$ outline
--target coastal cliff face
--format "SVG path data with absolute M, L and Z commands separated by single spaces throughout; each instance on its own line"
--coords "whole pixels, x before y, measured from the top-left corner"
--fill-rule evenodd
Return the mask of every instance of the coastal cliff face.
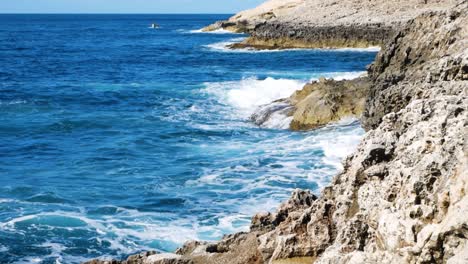
M 458 5 L 448 11 L 432 11 L 411 20 L 388 41 L 369 70 L 369 91 L 362 120 L 363 124 L 368 131 L 355 153 L 344 160 L 344 169 L 318 197 L 307 191 L 298 190 L 274 213 L 262 213 L 253 217 L 250 232 L 229 235 L 216 243 L 188 242 L 174 254 L 159 255 L 152 252 L 134 256 L 127 261 L 94 261 L 89 263 L 169 263 L 173 264 L 188 263 L 202 264 L 229 263 L 233 264 L 266 263 L 286 264 L 299 263 L 468 263 L 468 201 L 466 194 L 468 187 L 468 148 L 466 144 L 468 115 L 468 1 L 460 1 Z
M 260 49 L 283 48 L 328 48 L 380 46 L 384 43 L 409 20 L 425 12 L 445 10 L 455 5 L 457 0 L 404 0 L 392 1 L 378 0 L 370 1 L 348 0 L 341 1 L 331 0 L 270 0 L 256 8 L 242 12 L 232 17 L 227 21 L 220 21 L 204 29 L 206 32 L 222 28 L 236 32 L 246 32 L 252 34 L 247 40 L 232 46 L 232 48 L 243 48 L 247 47 Z

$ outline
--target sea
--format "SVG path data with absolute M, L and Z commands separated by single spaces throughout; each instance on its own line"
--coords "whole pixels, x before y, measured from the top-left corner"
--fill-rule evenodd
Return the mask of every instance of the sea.
M 258 107 L 278 99 L 287 97 L 307 83 L 320 77 L 347 79 L 362 75 L 375 57 L 378 49 L 327 49 L 264 51 L 227 49 L 226 45 L 243 40 L 247 35 L 234 34 L 221 30 L 209 33 L 202 32 L 200 28 L 218 20 L 228 19 L 229 15 L 25 15 L 0 15 L 0 263 L 77 263 L 94 258 L 123 258 L 131 254 L 150 249 L 165 252 L 173 251 L 187 240 L 217 240 L 226 234 L 248 230 L 251 218 L 256 212 L 273 211 L 297 188 L 309 189 L 317 195 L 342 168 L 342 160 L 356 148 L 364 133 L 357 119 L 347 119 L 314 131 L 296 132 L 288 130 L 288 117 L 279 117 L 260 128 L 249 120 Z M 151 29 L 151 23 L 158 23 L 161 28 Z

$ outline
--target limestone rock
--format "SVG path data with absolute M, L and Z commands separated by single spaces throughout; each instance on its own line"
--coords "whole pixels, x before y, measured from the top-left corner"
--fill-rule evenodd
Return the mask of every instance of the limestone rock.
M 218 22 L 206 28 L 206 30 L 214 30 L 222 28 L 236 32 L 243 32 L 252 33 L 251 37 L 244 42 L 231 46 L 235 48 L 246 48 L 244 47 L 263 49 L 300 48 L 328 48 L 351 47 L 364 47 L 381 45 L 388 40 L 390 36 L 409 20 L 425 12 L 447 10 L 456 4 L 458 0 L 402 0 L 394 1 L 378 0 L 368 1 L 346 0 L 339 1 L 333 0 L 269 0 L 256 8 L 238 13 L 226 21 Z
M 348 80 L 338 81 L 321 79 L 321 81 L 308 84 L 300 91 L 296 92 L 290 99 L 295 108 L 293 115 L 293 119 L 290 126 L 294 130 L 301 130 L 315 128 L 334 122 L 346 117 L 360 117 L 364 109 L 365 102 L 369 87 L 369 83 L 367 78 L 359 78 L 349 81 Z
M 336 80 L 322 78 L 318 81 L 307 84 L 302 90 L 297 91 L 289 98 L 278 100 L 266 105 L 259 107 L 250 119 L 257 125 L 262 126 L 269 123 L 271 119 L 278 118 L 278 116 L 289 117 L 289 127 L 293 130 L 303 130 L 312 129 L 324 126 L 330 123 L 335 122 L 347 117 L 359 118 L 364 110 L 365 103 L 369 88 L 370 83 L 368 78 L 363 77 L 352 80 L 334 81 Z

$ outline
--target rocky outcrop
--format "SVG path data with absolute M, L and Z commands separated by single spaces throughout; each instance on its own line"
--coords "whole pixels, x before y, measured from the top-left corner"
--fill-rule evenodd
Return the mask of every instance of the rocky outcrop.
M 245 41 L 231 46 L 233 48 L 280 49 L 285 48 L 328 48 L 380 46 L 409 20 L 425 12 L 445 10 L 455 5 L 458 0 L 406 0 L 392 1 L 378 0 L 370 1 L 348 0 L 339 1 L 333 0 L 270 0 L 256 8 L 242 12 L 232 17 L 227 21 L 218 22 L 204 29 L 206 32 L 222 28 L 232 31 L 251 33 L 251 37 Z
M 294 24 L 275 23 L 271 22 L 258 25 L 251 34 L 251 36 L 242 42 L 229 45 L 230 48 L 235 49 L 249 48 L 254 49 L 279 49 L 302 48 L 363 48 L 383 45 L 394 32 L 394 28 L 378 25 L 358 25 L 337 27 L 335 26 L 314 26 L 316 27 L 305 26 L 299 27 Z
M 333 179 L 331 186 L 324 189 L 318 198 L 307 191 L 296 190 L 291 199 L 281 206 L 276 213 L 261 213 L 252 218 L 251 232 L 230 235 L 216 243 L 189 242 L 177 251 L 181 259 L 198 263 L 363 263 L 468 263 L 468 199 L 466 195 L 468 188 L 468 147 L 465 140 L 468 135 L 468 7 L 467 1 L 461 1 L 456 7 L 448 11 L 430 12 L 412 20 L 395 35 L 379 54 L 369 73 L 371 85 L 362 120 L 368 131 L 356 151 L 344 161 L 344 170 Z
M 336 122 L 347 117 L 355 117 L 359 118 L 364 110 L 365 101 L 369 88 L 369 79 L 364 77 L 351 80 L 338 81 L 322 79 L 318 82 L 309 83 L 301 90 L 294 93 L 290 99 L 295 108 L 290 126 L 294 130 L 300 130 L 311 129 L 323 126 L 332 122 Z
M 304 130 L 318 128 L 347 117 L 359 118 L 364 110 L 365 102 L 369 90 L 370 82 L 367 77 L 363 77 L 350 80 L 334 81 L 336 80 L 322 78 L 318 81 L 316 81 L 306 84 L 303 89 L 295 92 L 290 98 L 278 100 L 269 104 L 259 107 L 255 113 L 251 116 L 251 120 L 257 125 L 262 126 L 271 122 L 271 119 L 278 118 L 278 116 L 289 117 L 284 119 L 289 122 L 289 128 L 293 130 Z

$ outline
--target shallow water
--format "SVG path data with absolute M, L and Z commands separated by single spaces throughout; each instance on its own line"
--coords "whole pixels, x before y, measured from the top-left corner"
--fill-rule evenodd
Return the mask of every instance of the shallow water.
M 216 240 L 224 234 L 247 229 L 254 212 L 272 210 L 296 188 L 308 188 L 317 193 L 341 167 L 340 160 L 354 149 L 363 134 L 359 124 L 350 120 L 311 132 L 298 133 L 285 130 L 283 119 L 265 128 L 258 128 L 247 120 L 258 106 L 289 95 L 308 81 L 320 76 L 348 78 L 361 74 L 376 55 L 375 50 L 291 50 L 278 52 L 228 51 L 221 45 L 246 36 L 221 33 L 209 34 L 197 32 L 202 26 L 227 17 L 218 15 L 0 15 L 0 263 L 73 263 L 99 256 L 121 257 L 143 249 L 173 250 L 187 239 Z M 148 25 L 155 21 L 161 25 L 161 30 L 148 29 Z

